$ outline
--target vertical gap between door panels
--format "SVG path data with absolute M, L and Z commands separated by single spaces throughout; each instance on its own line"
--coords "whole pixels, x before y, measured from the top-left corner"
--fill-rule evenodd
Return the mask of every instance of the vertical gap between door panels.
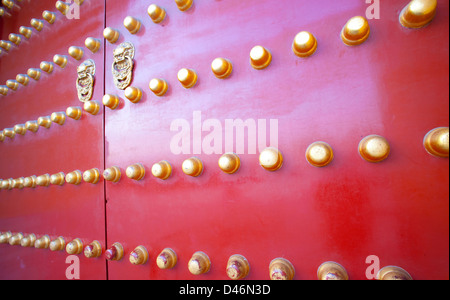
M 105 228 L 105 249 L 107 249 L 108 241 L 107 213 L 107 192 L 106 183 L 103 179 L 104 193 L 104 214 Z M 103 135 L 102 133 L 103 141 L 103 171 L 106 167 L 106 121 L 105 110 L 103 106 Z M 103 52 L 104 58 L 103 56 L 104 61 L 103 68 L 103 96 L 106 91 L 106 40 L 107 39 L 103 38 Z M 104 0 L 104 23 L 103 28 L 101 31 L 103 37 L 103 30 L 106 26 L 106 16 L 107 8 L 106 10 L 107 0 Z M 106 280 L 109 279 L 108 260 L 105 259 L 106 275 Z

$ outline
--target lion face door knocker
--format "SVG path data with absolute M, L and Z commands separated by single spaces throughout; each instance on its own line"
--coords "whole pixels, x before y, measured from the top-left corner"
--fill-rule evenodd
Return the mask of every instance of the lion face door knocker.
M 135 54 L 135 49 L 133 44 L 129 42 L 124 42 L 115 49 L 113 53 L 114 57 L 114 61 L 112 66 L 112 70 L 114 81 L 116 87 L 122 90 L 126 89 L 130 85 L 132 78 L 132 73 L 134 64 L 133 61 Z
M 81 102 L 86 102 L 92 99 L 94 81 L 95 69 L 95 62 L 91 59 L 85 61 L 80 65 L 78 66 L 77 71 L 78 75 L 76 83 L 78 97 Z

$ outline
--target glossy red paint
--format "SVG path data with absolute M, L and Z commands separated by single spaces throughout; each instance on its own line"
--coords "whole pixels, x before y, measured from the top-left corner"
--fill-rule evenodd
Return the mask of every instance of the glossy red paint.
M 194 0 L 194 6 L 186 12 L 179 11 L 174 1 L 160 1 L 168 15 L 161 24 L 154 24 L 147 14 L 148 1 L 102 2 L 86 0 L 82 7 L 80 20 L 66 20 L 57 12 L 59 27 L 46 25 L 43 31 L 0 59 L 1 83 L 58 54 L 66 54 L 70 45 L 81 46 L 89 35 L 100 39 L 104 26 L 120 30 L 120 40 L 113 45 L 103 39 L 100 51 L 93 55 L 85 48 L 85 57 L 94 59 L 97 66 L 94 100 L 100 101 L 103 94 L 117 95 L 122 103 L 116 111 L 103 107 L 98 117 L 85 114 L 79 122 L 68 118 L 66 124 L 0 142 L 1 178 L 15 177 L 119 166 L 123 176 L 117 184 L 100 180 L 99 184 L 0 191 L 0 231 L 8 230 L 82 238 L 86 244 L 98 239 L 107 250 L 115 241 L 124 245 L 123 260 L 105 262 L 105 257 L 81 260 L 81 277 L 87 279 L 227 279 L 226 266 L 230 255 L 241 254 L 250 262 L 250 272 L 246 279 L 269 279 L 269 262 L 278 257 L 288 259 L 296 269 L 295 279 L 315 279 L 317 269 L 324 261 L 335 261 L 345 267 L 351 279 L 366 279 L 367 256 L 378 255 L 381 266 L 396 265 L 407 270 L 414 279 L 449 279 L 449 249 L 449 160 L 429 156 L 421 143 L 427 131 L 440 126 L 448 126 L 449 112 L 448 1 L 438 1 L 438 13 L 430 26 L 417 30 L 404 29 L 398 21 L 399 13 L 408 1 L 381 1 L 380 19 L 369 20 L 371 35 L 364 44 L 354 47 L 345 46 L 338 35 L 350 17 L 365 14 L 368 6 L 364 1 L 310 1 L 240 0 L 218 1 Z M 221 154 L 194 153 L 195 112 L 200 112 L 201 120 L 218 119 L 225 137 L 225 122 L 229 119 L 278 120 L 278 146 L 284 157 L 283 167 L 270 173 L 259 166 L 258 154 L 240 153 L 241 166 L 232 176 L 221 171 L 217 164 Z M 69 57 L 69 66 L 63 71 L 56 65 L 54 73 L 0 99 L 0 129 L 78 104 L 75 85 L 77 61 Z M 66 253 L 0 245 L 0 278 L 64 278 Z M 132 104 L 114 84 L 111 69 L 114 49 L 124 41 L 132 42 L 136 49 L 132 85 L 144 91 L 140 102 Z M 370 133 L 384 136 L 392 146 L 388 160 L 376 164 L 364 161 L 358 154 L 358 142 Z M 54 10 L 53 1 L 39 1 L 3 22 L 2 39 L 45 9 Z M 315 141 L 326 141 L 334 150 L 334 161 L 324 168 L 312 167 L 305 158 L 306 148 Z M 191 153 L 174 155 L 169 145 L 177 132 L 169 129 L 176 119 L 186 119 L 190 125 Z M 302 30 L 310 31 L 318 39 L 318 50 L 310 57 L 301 59 L 292 52 L 293 38 Z M 273 59 L 268 69 L 256 70 L 250 66 L 250 49 L 261 44 L 271 52 Z M 209 273 L 196 276 L 188 272 L 188 261 L 197 250 L 206 253 L 212 262 Z M 217 79 L 211 71 L 211 62 L 217 57 L 227 58 L 233 65 L 232 75 L 224 80 Z M 168 246 L 176 252 L 179 261 L 173 269 L 163 270 L 156 266 L 157 255 Z M 204 172 L 198 177 L 186 176 L 180 168 L 184 160 L 194 155 L 203 160 Z M 163 181 L 151 176 L 151 166 L 162 160 L 168 160 L 173 167 L 172 177 Z M 180 68 L 194 69 L 198 75 L 198 83 L 191 89 L 184 89 L 176 78 Z M 156 97 L 147 86 L 152 78 L 166 78 L 170 88 L 164 97 Z M 141 244 L 149 251 L 148 263 L 137 266 L 129 262 L 129 254 Z M 125 176 L 126 167 L 139 162 L 146 168 L 145 178 L 137 182 Z M 122 24 L 126 16 L 133 16 L 142 22 L 141 30 L 132 36 Z

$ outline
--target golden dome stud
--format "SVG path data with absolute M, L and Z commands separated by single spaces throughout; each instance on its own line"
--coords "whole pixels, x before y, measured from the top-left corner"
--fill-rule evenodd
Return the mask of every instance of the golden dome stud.
M 263 47 L 258 45 L 258 46 L 253 47 L 251 51 L 250 52 L 250 61 L 251 65 L 254 69 L 261 70 L 267 68 L 270 64 L 272 60 L 272 56 L 270 52 L 270 51 Z
M 129 86 L 129 87 L 126 88 L 124 92 L 125 97 L 131 102 L 133 103 L 137 103 L 141 100 L 142 96 L 142 90 L 139 88 Z
M 380 269 L 376 276 L 377 280 L 413 280 L 412 276 L 405 270 L 402 268 L 395 266 L 388 266 L 381 269 Z
M 177 75 L 177 78 L 184 88 L 188 89 L 193 87 L 197 82 L 198 77 L 197 76 L 196 72 L 194 70 L 185 68 L 181 68 L 183 69 L 180 69 Z
M 92 37 L 88 37 L 85 41 L 85 46 L 93 53 L 97 53 L 100 48 L 101 44 L 100 40 Z
M 119 38 L 120 34 L 118 31 L 113 29 L 114 28 L 108 27 L 104 29 L 103 34 L 104 38 L 110 43 L 112 44 L 116 43 Z
M 102 101 L 102 102 L 104 105 L 112 110 L 114 110 L 119 106 L 120 102 L 119 98 L 118 97 L 114 95 L 107 94 L 103 96 Z
M 166 15 L 166 11 L 161 7 L 155 4 L 152 4 L 148 7 L 147 12 L 152 21 L 157 24 L 162 22 L 165 19 Z
M 66 120 L 66 113 L 64 112 L 55 112 L 51 114 L 50 118 L 52 122 L 57 124 L 60 125 L 64 125 L 64 124 Z
M 32 29 L 28 27 L 24 26 L 21 26 L 19 29 L 19 33 L 25 37 L 27 39 L 29 39 L 31 37 L 32 33 Z
M 67 57 L 63 55 L 60 55 L 56 54 L 53 58 L 53 62 L 57 65 L 62 68 L 65 68 L 68 62 Z
M 370 34 L 370 27 L 367 19 L 361 16 L 357 16 L 350 19 L 343 28 L 341 32 L 341 38 L 344 43 L 349 46 L 354 46 L 359 45 L 366 41 Z
M 330 145 L 324 142 L 316 142 L 314 143 L 313 143 L 307 148 L 305 156 L 309 164 L 316 167 L 322 167 L 326 166 L 332 162 L 334 156 L 333 151 Z
M 14 126 L 14 131 L 16 134 L 25 135 L 25 134 L 27 130 L 25 126 L 25 124 L 18 124 Z
M 27 86 L 30 80 L 30 77 L 28 75 L 22 74 L 18 74 L 16 77 L 16 81 L 22 85 L 25 86 Z
M 18 89 L 19 85 L 19 83 L 15 80 L 7 80 L 6 82 L 6 86 L 12 90 L 15 91 Z
M 8 36 L 9 41 L 10 41 L 16 45 L 19 46 L 22 40 L 20 36 L 20 35 L 12 33 Z
M 213 73 L 217 78 L 221 79 L 225 79 L 229 77 L 233 69 L 232 64 L 228 59 L 222 58 L 217 58 L 215 59 L 214 59 L 211 65 L 211 68 Z
M 423 142 L 424 147 L 427 152 L 432 155 L 438 157 L 449 158 L 449 127 L 438 127 L 428 132 L 425 136 Z
M 165 95 L 168 89 L 168 85 L 166 81 L 163 79 L 162 79 L 155 78 L 150 81 L 149 86 L 150 89 L 155 95 L 160 97 Z
M 83 173 L 83 180 L 88 183 L 95 184 L 96 184 L 99 182 L 100 176 L 100 172 L 97 168 L 93 168 L 93 169 L 88 170 Z
M 176 253 L 173 249 L 169 248 L 165 248 L 158 256 L 156 260 L 157 266 L 161 269 L 172 269 L 177 263 L 177 257 Z
M 80 254 L 83 250 L 83 242 L 78 238 L 77 238 L 73 240 L 66 245 L 66 252 L 71 255 L 73 255 Z
M 25 176 L 24 181 L 23 183 L 24 187 L 29 188 L 35 188 L 37 184 L 37 176 L 33 175 L 32 176 L 26 177 Z
M 292 264 L 287 260 L 283 258 L 277 258 L 273 260 L 272 260 L 269 266 L 269 275 L 271 280 L 293 280 L 293 279 L 295 275 L 295 270 Z
M 281 168 L 281 167 L 283 163 L 283 157 L 280 151 L 274 147 L 270 147 L 265 149 L 260 153 L 259 160 L 260 165 L 266 170 L 271 171 L 275 171 Z
M 202 161 L 199 158 L 195 157 L 191 157 L 193 158 L 186 159 L 182 164 L 182 169 L 185 174 L 193 177 L 197 177 L 201 175 L 203 171 L 203 165 Z
M 92 242 L 84 248 L 84 253 L 85 257 L 90 258 L 94 258 L 99 257 L 102 253 L 102 246 L 100 242 L 96 240 L 95 240 Z
M 47 129 L 51 127 L 52 123 L 50 116 L 47 116 L 43 117 L 39 117 L 37 120 L 38 125 Z
M 177 6 L 179 10 L 184 12 L 185 11 L 189 10 L 193 4 L 193 0 L 175 0 Z
M 165 161 L 161 161 L 159 162 L 154 164 L 152 167 L 151 171 L 153 176 L 160 179 L 165 180 L 169 178 L 171 176 L 172 172 L 172 168 L 169 162 Z
M 55 239 L 50 242 L 49 247 L 51 251 L 61 251 L 65 249 L 66 245 L 65 239 L 61 236 Z
M 320 265 L 317 271 L 317 276 L 319 280 L 348 280 L 348 274 L 345 268 L 339 264 L 335 262 L 326 262 Z
M 87 112 L 92 115 L 97 115 L 100 109 L 100 105 L 97 101 L 93 100 L 89 100 L 91 101 L 86 101 L 83 106 L 83 109 Z
M 66 113 L 67 117 L 71 118 L 75 120 L 80 120 L 82 115 L 82 111 L 81 107 L 75 106 L 71 107 L 69 107 L 66 109 Z
M 54 23 L 56 19 L 56 15 L 54 13 L 47 10 L 46 10 L 42 13 L 42 17 L 50 24 L 53 24 Z
M 132 34 L 135 34 L 140 30 L 141 26 L 141 22 L 135 18 L 130 16 L 127 16 L 124 20 L 123 25 L 124 23 L 125 28 Z
M 49 248 L 49 247 L 51 241 L 49 236 L 48 235 L 44 235 L 38 239 L 37 238 L 34 244 L 34 247 L 37 249 L 45 249 Z
M 43 28 L 44 24 L 41 20 L 33 18 L 30 21 L 30 25 L 38 31 L 41 31 Z
M 390 146 L 388 141 L 384 137 L 377 135 L 369 135 L 361 140 L 358 147 L 359 152 L 361 157 L 365 160 L 369 162 L 374 162 L 372 163 L 380 162 L 384 160 L 389 156 L 390 150 Z
M 192 275 L 198 275 L 203 274 L 209 272 L 211 266 L 211 262 L 209 258 L 204 252 L 198 251 L 199 252 L 195 252 L 191 258 L 188 263 L 188 269 Z
M 224 172 L 228 174 L 233 174 L 239 170 L 240 166 L 240 159 L 238 155 L 234 153 L 224 153 L 219 159 L 218 164 L 220 169 Z
M 437 10 L 437 0 L 412 0 L 408 5 L 404 7 L 400 14 L 399 19 L 401 25 L 407 28 L 421 28 L 425 26 L 431 22 L 434 18 L 436 14 Z
M 147 249 L 143 246 L 141 245 L 137 247 L 130 253 L 129 258 L 130 263 L 131 263 L 134 265 L 141 265 L 145 264 L 148 260 L 149 255 Z
M 237 254 L 235 254 L 230 257 L 227 263 L 226 272 L 229 278 L 233 280 L 239 280 L 243 279 L 248 275 L 250 268 L 249 264 L 247 260 L 244 256 Z
M 65 182 L 65 173 L 61 172 L 54 174 L 50 176 L 50 183 L 53 185 L 60 185 L 60 186 L 64 184 Z
M 42 61 L 40 64 L 40 69 L 45 72 L 49 74 L 51 74 L 53 71 L 54 67 L 52 62 Z
M 306 57 L 310 56 L 316 52 L 318 43 L 316 39 L 313 34 L 307 31 L 301 31 L 295 36 L 292 47 L 294 54 L 300 57 Z
M 136 163 L 138 164 L 134 164 L 127 167 L 126 172 L 127 177 L 134 180 L 138 181 L 145 177 L 145 170 L 144 166 L 140 163 Z
M 68 54 L 72 57 L 77 60 L 81 60 L 84 54 L 84 52 L 82 48 L 81 47 L 71 46 L 68 50 Z
M 71 172 L 67 174 L 66 173 L 65 180 L 68 184 L 78 185 L 81 183 L 82 179 L 82 174 L 80 170 L 76 170 Z
M 38 186 L 42 186 L 46 187 L 50 185 L 50 176 L 49 174 L 45 174 L 37 177 L 36 182 L 36 183 Z
M 41 72 L 40 69 L 33 68 L 29 68 L 31 69 L 28 69 L 27 74 L 29 77 L 37 81 L 39 80 L 41 76 Z
M 39 130 L 39 125 L 37 121 L 27 121 L 25 124 L 25 126 L 27 130 L 32 132 L 35 133 Z
M 115 183 L 119 181 L 121 177 L 121 172 L 119 168 L 115 166 L 107 168 L 103 172 L 103 176 L 105 180 L 110 181 Z

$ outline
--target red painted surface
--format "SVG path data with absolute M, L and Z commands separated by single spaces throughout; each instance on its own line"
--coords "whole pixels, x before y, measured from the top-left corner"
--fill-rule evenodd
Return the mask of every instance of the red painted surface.
M 5 178 L 119 166 L 123 176 L 117 184 L 101 180 L 100 184 L 0 191 L 0 230 L 42 233 L 99 240 L 106 249 L 118 241 L 124 246 L 124 260 L 107 262 L 107 275 L 105 257 L 89 260 L 81 254 L 81 278 L 138 279 L 226 279 L 226 261 L 233 253 L 245 256 L 251 265 L 248 279 L 268 279 L 270 260 L 283 256 L 294 265 L 297 279 L 314 279 L 320 263 L 332 260 L 344 265 L 351 279 L 365 279 L 366 257 L 377 254 L 382 266 L 395 265 L 405 268 L 415 279 L 449 279 L 449 249 L 449 160 L 431 157 L 422 146 L 423 137 L 432 128 L 448 125 L 449 114 L 448 1 L 438 1 L 438 14 L 430 25 L 420 30 L 404 29 L 398 21 L 398 15 L 408 1 L 381 2 L 381 19 L 369 20 L 372 36 L 358 47 L 346 47 L 338 37 L 342 27 L 353 16 L 366 14 L 367 4 L 363 1 L 195 1 L 194 7 L 185 13 L 179 12 L 173 0 L 158 3 L 167 10 L 167 19 L 161 24 L 154 24 L 147 15 L 148 1 L 119 2 L 106 0 L 106 6 L 86 0 L 82 7 L 81 19 L 62 22 L 58 30 L 51 30 L 48 24 L 41 34 L 34 34 L 24 47 L 0 57 L 1 83 L 59 53 L 66 54 L 70 45 L 83 46 L 86 36 L 100 37 L 105 25 L 121 32 L 118 43 L 113 45 L 103 40 L 101 50 L 96 55 L 85 49 L 85 58 L 93 58 L 97 65 L 94 100 L 100 101 L 103 93 L 116 94 L 123 102 L 117 110 L 104 109 L 95 117 L 84 113 L 81 121 L 68 120 L 64 126 L 56 126 L 0 143 L 1 163 L 0 178 Z M 240 154 L 241 168 L 235 175 L 224 174 L 218 167 L 219 154 L 192 153 L 194 111 L 201 111 L 201 120 L 218 119 L 225 135 L 225 119 L 278 119 L 278 146 L 284 157 L 283 167 L 275 172 L 267 172 L 258 165 L 258 154 Z M 70 57 L 67 71 L 55 66 L 55 73 L 0 99 L 0 128 L 9 127 L 77 104 L 75 84 L 77 62 Z M 44 278 L 64 277 L 66 253 L 0 245 L 1 278 Z M 145 94 L 139 103 L 133 105 L 114 85 L 111 70 L 113 50 L 123 41 L 132 42 L 136 48 L 132 86 L 141 88 Z M 360 139 L 371 134 L 383 135 L 391 143 L 391 154 L 386 161 L 376 164 L 362 160 L 357 149 Z M 176 133 L 169 128 L 175 119 L 186 119 L 191 125 L 191 154 L 173 154 L 169 144 Z M 333 147 L 335 158 L 329 166 L 321 168 L 310 167 L 305 158 L 306 147 L 316 141 L 325 141 Z M 306 59 L 297 58 L 290 49 L 295 35 L 303 29 L 312 32 L 318 40 L 318 52 Z M 265 46 L 273 55 L 272 65 L 258 72 L 249 65 L 249 52 L 255 44 Z M 187 263 L 195 251 L 204 251 L 213 262 L 209 273 L 197 276 L 189 274 Z M 211 71 L 211 63 L 215 57 L 225 57 L 233 63 L 233 74 L 226 80 L 216 79 Z M 204 173 L 196 178 L 187 177 L 181 170 L 182 161 L 194 155 L 203 160 Z M 172 270 L 160 270 L 156 265 L 156 257 L 167 246 L 178 254 L 178 264 Z M 196 69 L 200 81 L 193 89 L 185 90 L 177 80 L 177 71 L 183 67 Z M 2 39 L 34 16 L 28 8 L 3 24 Z M 151 176 L 151 165 L 161 160 L 170 161 L 174 173 L 166 182 Z M 151 78 L 165 78 L 169 84 L 169 92 L 162 98 L 154 96 L 147 86 Z M 141 244 L 149 251 L 149 261 L 140 267 L 129 264 L 128 255 Z M 126 166 L 141 162 L 147 170 L 144 179 L 138 182 L 125 177 Z M 132 36 L 123 26 L 123 19 L 129 15 L 142 21 L 141 31 Z

